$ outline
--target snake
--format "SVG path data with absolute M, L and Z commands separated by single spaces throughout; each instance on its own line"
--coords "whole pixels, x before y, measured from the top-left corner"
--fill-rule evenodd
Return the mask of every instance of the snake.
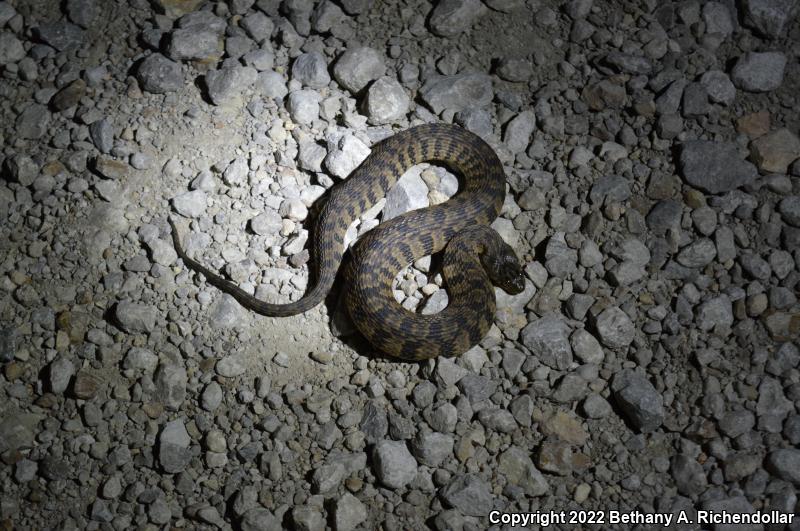
M 351 258 L 345 267 L 344 303 L 355 326 L 373 347 L 394 358 L 414 362 L 433 358 L 458 356 L 479 343 L 491 328 L 496 311 L 494 284 L 513 296 L 525 289 L 524 269 L 515 251 L 490 225 L 500 215 L 506 192 L 506 181 L 502 164 L 494 150 L 478 135 L 452 124 L 433 123 L 415 126 L 395 134 L 374 145 L 370 153 L 348 178 L 333 186 L 315 221 L 310 268 L 314 281 L 298 301 L 280 304 L 260 300 L 188 256 L 184 250 L 174 221 L 169 217 L 175 250 L 186 266 L 204 276 L 207 282 L 233 297 L 246 308 L 264 316 L 283 317 L 304 313 L 321 303 L 331 290 L 345 256 L 345 235 L 352 223 L 384 197 L 408 169 L 423 162 L 439 163 L 461 176 L 459 191 L 445 202 L 407 212 L 382 222 L 364 234 L 350 249 Z M 401 270 L 420 258 L 442 252 L 442 276 L 448 296 L 447 306 L 439 312 L 425 315 L 405 309 L 394 298 L 393 281 Z

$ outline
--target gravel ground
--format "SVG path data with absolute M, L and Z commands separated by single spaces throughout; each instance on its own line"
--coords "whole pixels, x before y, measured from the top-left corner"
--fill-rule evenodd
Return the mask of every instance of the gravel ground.
M 699 510 L 797 512 L 800 481 L 800 138 L 800 29 L 797 0 L 694 1 L 373 0 L 0 0 L 0 398 L 0 529 L 36 529 L 486 529 L 490 511 L 527 512 L 582 509 L 695 514 Z M 504 163 L 510 189 L 496 228 L 526 262 L 527 290 L 514 298 L 499 292 L 496 325 L 482 343 L 459 358 L 407 365 L 378 356 L 353 331 L 335 298 L 304 315 L 281 319 L 256 316 L 182 266 L 171 246 L 167 218 L 179 221 L 189 251 L 262 299 L 293 301 L 307 289 L 310 227 L 325 191 L 350 174 L 378 141 L 411 125 L 453 121 L 487 139 Z M 349 242 L 392 215 L 444 201 L 458 189 L 458 179 L 441 166 L 421 165 L 410 169 L 395 189 L 351 228 Z M 435 313 L 448 303 L 435 262 L 425 258 L 397 275 L 396 299 L 409 310 Z

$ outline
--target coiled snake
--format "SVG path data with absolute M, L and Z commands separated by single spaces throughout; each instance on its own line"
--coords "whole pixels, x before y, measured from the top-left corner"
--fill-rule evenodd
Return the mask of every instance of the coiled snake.
M 302 313 L 318 305 L 330 290 L 343 257 L 345 234 L 353 221 L 382 198 L 408 168 L 425 161 L 441 162 L 462 175 L 462 190 L 444 203 L 406 213 L 388 220 L 365 234 L 353 248 L 353 258 L 346 271 L 346 305 L 355 325 L 373 346 L 394 357 L 411 361 L 418 361 L 442 355 L 453 356 L 461 354 L 479 342 L 488 331 L 493 321 L 496 308 L 493 282 L 511 294 L 518 294 L 525 288 L 522 267 L 515 253 L 489 225 L 499 214 L 505 197 L 505 177 L 501 163 L 491 147 L 475 135 L 454 125 L 426 124 L 403 131 L 374 146 L 370 155 L 347 180 L 334 187 L 316 223 L 312 256 L 316 282 L 300 300 L 285 305 L 261 301 L 187 256 L 181 245 L 176 227 L 170 219 L 175 250 L 188 267 L 202 273 L 211 284 L 231 295 L 245 307 L 266 316 L 287 316 Z M 447 307 L 437 314 L 421 315 L 405 310 L 393 299 L 392 282 L 399 271 L 419 258 L 438 252 L 444 249 L 443 268 L 449 299 Z

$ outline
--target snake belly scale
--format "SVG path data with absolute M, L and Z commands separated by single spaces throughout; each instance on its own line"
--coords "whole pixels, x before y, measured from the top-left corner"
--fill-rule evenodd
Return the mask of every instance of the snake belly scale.
M 370 155 L 348 179 L 334 187 L 316 222 L 312 250 L 315 283 L 300 300 L 284 304 L 269 303 L 256 298 L 188 256 L 181 246 L 177 229 L 171 220 L 174 245 L 178 254 L 188 267 L 203 274 L 209 283 L 231 295 L 242 305 L 262 315 L 287 316 L 305 312 L 322 302 L 330 290 L 343 259 L 345 234 L 353 221 L 383 198 L 407 169 L 422 162 L 440 162 L 462 175 L 462 189 L 446 202 L 400 215 L 382 223 L 365 234 L 354 246 L 352 259 L 347 267 L 345 294 L 347 308 L 357 328 L 373 346 L 391 356 L 410 361 L 418 361 L 442 355 L 459 355 L 479 342 L 490 328 L 496 308 L 492 282 L 512 294 L 524 290 L 522 266 L 513 250 L 489 226 L 501 210 L 505 194 L 505 177 L 501 163 L 491 147 L 477 136 L 454 125 L 426 124 L 400 132 L 374 146 Z M 447 307 L 437 314 L 421 315 L 404 309 L 393 299 L 392 282 L 399 271 L 417 259 L 445 249 L 443 268 L 449 299 Z

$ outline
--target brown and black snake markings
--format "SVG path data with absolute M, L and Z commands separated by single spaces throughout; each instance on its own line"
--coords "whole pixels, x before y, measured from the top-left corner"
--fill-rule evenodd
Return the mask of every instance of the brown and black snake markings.
M 493 321 L 496 307 L 492 282 L 513 295 L 524 290 L 524 277 L 521 264 L 514 252 L 489 225 L 499 215 L 505 195 L 505 177 L 501 163 L 491 147 L 474 134 L 453 125 L 427 124 L 408 129 L 385 140 L 374 147 L 371 154 L 347 180 L 334 187 L 317 220 L 312 253 L 316 270 L 316 284 L 297 302 L 277 304 L 261 301 L 187 256 L 181 246 L 176 227 L 171 225 L 176 252 L 188 267 L 203 274 L 209 283 L 231 295 L 245 307 L 266 316 L 288 316 L 302 313 L 318 305 L 330 290 L 344 255 L 344 236 L 351 223 L 383 197 L 408 168 L 423 161 L 441 162 L 463 176 L 462 190 L 448 201 L 431 207 L 408 212 L 381 224 L 363 236 L 353 249 L 353 259 L 347 269 L 345 295 L 348 310 L 357 327 L 373 346 L 391 356 L 410 361 L 419 361 L 442 355 L 455 357 L 478 343 L 488 331 Z M 442 311 L 432 315 L 420 315 L 402 308 L 393 297 L 392 282 L 399 271 L 420 257 L 438 252 L 444 249 L 443 270 L 450 304 Z

